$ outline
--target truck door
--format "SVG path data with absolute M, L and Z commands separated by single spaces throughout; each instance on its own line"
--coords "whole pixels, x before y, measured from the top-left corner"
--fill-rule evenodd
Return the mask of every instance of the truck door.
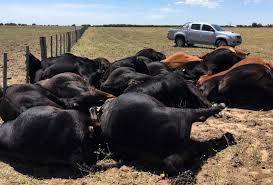
M 200 36 L 201 36 L 200 38 L 200 42 L 201 40 L 202 44 L 214 45 L 216 40 L 215 41 L 216 37 L 215 32 L 214 28 L 213 28 L 209 25 L 203 24 L 202 26 L 202 30 Z
M 200 43 L 200 37 L 201 29 L 200 31 L 201 27 L 201 24 L 192 24 L 189 30 L 188 35 L 188 42 L 193 44 L 197 44 Z

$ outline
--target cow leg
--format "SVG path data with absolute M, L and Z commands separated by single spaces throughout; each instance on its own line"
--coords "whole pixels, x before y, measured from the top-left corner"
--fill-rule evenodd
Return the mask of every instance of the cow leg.
M 202 122 L 204 121 L 209 117 L 218 113 L 224 109 L 226 107 L 224 103 L 220 103 L 222 104 L 215 105 L 209 108 L 195 109 L 191 109 L 192 113 L 192 115 L 191 119 L 192 123 L 195 122 L 199 121 Z
M 208 107 L 211 107 L 211 104 L 204 95 L 202 95 L 201 91 L 193 84 L 189 82 L 186 82 L 188 88 L 191 93 L 204 105 Z

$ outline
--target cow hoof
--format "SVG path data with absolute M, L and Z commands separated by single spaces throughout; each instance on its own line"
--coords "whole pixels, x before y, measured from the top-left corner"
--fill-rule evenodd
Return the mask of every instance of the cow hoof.
M 184 164 L 184 159 L 180 156 L 176 154 L 174 154 L 164 159 L 163 161 L 165 168 L 165 172 L 169 175 L 171 176 L 178 175 L 180 171 L 182 171 Z
M 219 105 L 217 104 L 213 104 L 212 107 L 217 107 Z
M 224 112 L 220 112 L 214 116 L 217 118 L 222 118 L 224 114 L 222 113 Z
M 221 103 L 218 105 L 221 109 L 225 109 L 226 107 L 227 106 L 223 103 Z

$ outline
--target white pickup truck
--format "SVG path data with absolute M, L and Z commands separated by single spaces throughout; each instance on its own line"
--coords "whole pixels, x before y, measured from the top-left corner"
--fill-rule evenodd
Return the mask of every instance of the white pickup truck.
M 198 44 L 213 45 L 217 47 L 222 46 L 232 46 L 234 47 L 241 44 L 242 42 L 242 38 L 240 34 L 232 32 L 225 31 L 223 28 L 218 25 L 205 23 L 186 23 L 180 28 L 174 29 L 170 29 L 168 32 L 167 38 L 171 40 L 174 40 L 177 46 L 180 47 L 184 47 L 185 45 L 192 46 L 195 44 Z

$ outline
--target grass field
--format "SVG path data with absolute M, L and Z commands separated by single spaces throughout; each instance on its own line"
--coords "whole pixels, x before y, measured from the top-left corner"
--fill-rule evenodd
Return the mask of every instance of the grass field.
M 203 46 L 188 48 L 180 48 L 174 47 L 174 42 L 167 39 L 166 36 L 168 28 L 91 28 L 85 33 L 85 37 L 73 48 L 73 53 L 84 56 L 92 58 L 102 56 L 107 58 L 113 60 L 128 56 L 134 54 L 145 47 L 149 48 L 150 47 L 162 52 L 168 55 L 176 51 L 182 50 L 191 54 L 200 55 L 210 51 L 214 47 L 208 46 Z M 236 32 L 241 33 L 243 37 L 243 44 L 239 48 L 246 50 L 251 52 L 251 56 L 258 56 L 269 59 L 273 59 L 273 29 L 261 28 L 250 28 L 252 29 L 244 28 L 234 28 L 228 30 Z
M 223 135 L 224 133 L 229 132 L 233 134 L 238 144 L 229 147 L 221 151 L 217 152 L 215 156 L 209 158 L 200 168 L 195 177 L 198 184 L 220 185 L 225 184 L 232 184 L 236 185 L 247 184 L 273 184 L 273 111 L 264 112 L 235 109 L 226 109 L 222 118 L 210 118 L 204 123 L 198 123 L 193 125 L 192 134 L 192 138 L 202 141 L 206 141 Z M 200 55 L 212 50 L 213 48 L 206 46 L 199 46 L 191 48 L 180 48 L 174 47 L 174 43 L 166 39 L 167 28 L 89 28 L 85 33 L 81 39 L 73 48 L 72 53 L 90 58 L 101 57 L 105 57 L 112 61 L 134 54 L 145 47 L 150 47 L 163 52 L 168 55 L 176 51 L 182 50 L 191 54 Z M 68 179 L 52 178 L 43 179 L 37 178 L 38 174 L 47 174 L 48 177 L 62 171 L 52 167 L 38 166 L 34 167 L 16 162 L 12 165 L 2 162 L 0 164 L 0 184 L 75 184 L 79 185 L 96 184 L 170 184 L 170 180 L 159 175 L 144 171 L 131 167 L 124 166 L 120 168 L 111 168 L 107 170 L 99 172 L 91 172 L 87 175 L 81 178 L 75 179 Z M 260 29 L 240 28 L 241 29 L 234 28 L 229 30 L 241 33 L 243 37 L 243 43 L 239 48 L 249 51 L 252 56 L 258 56 L 273 60 L 273 29 L 259 28 Z M 28 30 L 29 35 L 14 31 L 17 36 L 18 42 L 11 34 L 9 42 L 6 36 L 0 35 L 0 51 L 10 45 L 13 45 L 10 52 L 15 51 L 18 56 L 23 50 L 22 41 L 32 40 L 33 48 L 37 48 L 36 36 Z M 11 65 L 9 69 L 15 73 L 10 73 L 11 83 L 20 83 L 24 76 L 24 61 L 19 59 L 15 65 Z M 39 31 L 40 35 L 43 32 L 51 34 L 46 27 L 45 30 Z M 4 46 L 1 42 L 2 39 L 6 41 Z M 30 39 L 24 39 L 27 35 Z

